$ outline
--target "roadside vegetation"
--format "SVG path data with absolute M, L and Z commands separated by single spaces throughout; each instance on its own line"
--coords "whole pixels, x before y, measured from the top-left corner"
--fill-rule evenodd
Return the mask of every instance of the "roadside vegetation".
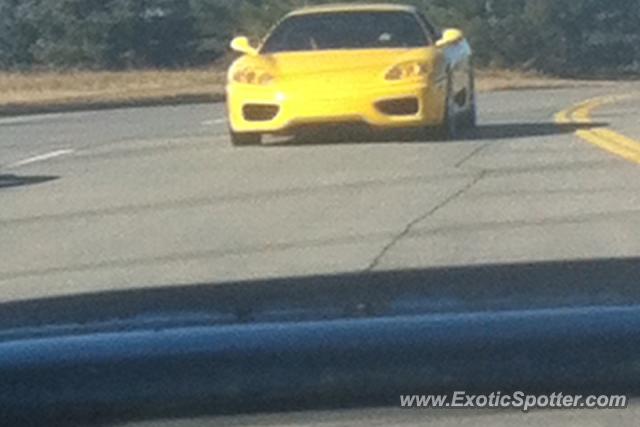
M 0 0 L 0 113 L 60 108 L 65 105 L 92 106 L 219 99 L 223 96 L 223 66 L 228 60 L 228 42 L 234 35 L 242 33 L 258 39 L 287 11 L 305 4 L 328 3 L 320 0 Z M 632 77 L 640 75 L 640 1 L 630 0 L 400 0 L 418 5 L 440 26 L 457 26 L 464 30 L 474 47 L 477 65 L 484 70 L 479 77 L 481 90 L 568 86 L 583 83 L 569 80 Z
M 118 70 L 141 68 L 176 68 L 208 65 L 226 55 L 229 38 L 239 32 L 255 37 L 261 36 L 288 10 L 306 4 L 328 3 L 322 0 L 0 0 L 0 69 L 28 70 L 45 68 Z M 440 26 L 458 26 L 465 30 L 474 47 L 479 66 L 544 72 L 565 77 L 615 75 L 637 75 L 640 71 L 640 5 L 637 0 L 386 0 L 416 4 Z

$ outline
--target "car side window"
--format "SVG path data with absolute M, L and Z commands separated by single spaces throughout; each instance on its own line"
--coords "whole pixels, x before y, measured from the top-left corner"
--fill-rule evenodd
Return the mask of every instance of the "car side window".
M 441 38 L 441 33 L 431 22 L 423 13 L 419 12 L 417 14 L 420 20 L 427 32 L 427 34 L 432 44 L 436 44 L 434 43 Z

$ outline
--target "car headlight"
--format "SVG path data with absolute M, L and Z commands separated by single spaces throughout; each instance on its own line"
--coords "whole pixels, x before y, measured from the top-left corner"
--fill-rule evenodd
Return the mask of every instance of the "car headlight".
M 414 78 L 427 76 L 429 71 L 429 67 L 424 63 L 416 61 L 412 61 L 399 64 L 391 68 L 385 75 L 385 79 L 391 81 L 396 81 Z
M 267 85 L 273 82 L 274 76 L 270 73 L 264 70 L 253 68 L 246 68 L 235 71 L 232 75 L 232 80 L 238 83 L 256 85 Z

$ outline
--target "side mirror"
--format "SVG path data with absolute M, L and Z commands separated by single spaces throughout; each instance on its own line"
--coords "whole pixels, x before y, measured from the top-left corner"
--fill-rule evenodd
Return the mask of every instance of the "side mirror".
M 235 51 L 244 54 L 254 56 L 258 54 L 257 49 L 253 47 L 247 37 L 241 36 L 242 37 L 237 37 L 232 40 L 231 44 L 231 48 Z
M 452 45 L 461 42 L 464 38 L 463 32 L 457 29 L 446 29 L 443 34 L 441 39 L 436 42 L 436 47 L 444 47 Z

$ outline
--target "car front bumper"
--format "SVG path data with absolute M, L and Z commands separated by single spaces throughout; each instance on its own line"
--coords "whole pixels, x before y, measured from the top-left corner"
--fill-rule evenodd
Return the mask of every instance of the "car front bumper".
M 334 89 L 307 91 L 273 87 L 266 87 L 232 84 L 227 87 L 227 98 L 230 126 L 234 132 L 286 133 L 299 126 L 321 124 L 346 123 L 363 123 L 376 128 L 395 128 L 433 126 L 441 123 L 444 116 L 444 90 L 421 82 L 408 84 L 394 84 L 363 90 L 344 90 Z

